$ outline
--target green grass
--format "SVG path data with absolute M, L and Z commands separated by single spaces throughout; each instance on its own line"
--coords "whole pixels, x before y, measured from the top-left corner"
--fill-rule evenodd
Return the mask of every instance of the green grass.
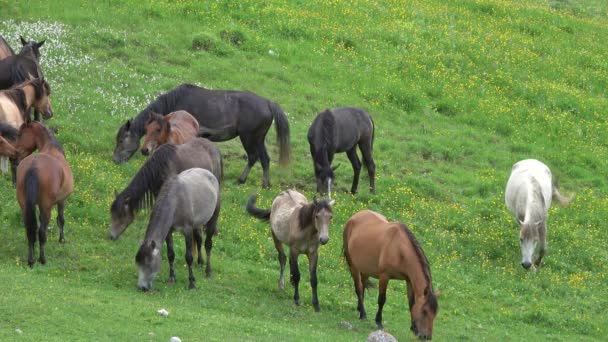
M 53 221 L 47 246 L 47 264 L 28 269 L 26 240 L 20 212 L 8 175 L 0 178 L 0 285 L 2 314 L 0 340 L 166 340 L 175 335 L 185 341 L 330 340 L 344 341 L 363 340 L 374 328 L 373 320 L 359 322 L 352 282 L 341 256 L 341 230 L 348 217 L 365 207 L 407 224 L 417 236 L 430 262 L 435 288 L 443 290 L 433 336 L 435 340 L 500 340 L 601 341 L 608 337 L 607 262 L 605 223 L 608 212 L 606 91 L 608 68 L 608 5 L 599 0 L 497 1 L 330 1 L 326 2 L 234 1 L 193 3 L 184 1 L 0 1 L 0 34 L 17 48 L 19 33 L 28 39 L 48 39 L 42 50 L 42 66 L 53 90 L 54 118 L 45 123 L 56 128 L 75 176 L 76 187 L 66 206 L 66 245 L 57 244 L 57 229 Z M 204 279 L 201 267 L 196 270 L 198 290 L 188 291 L 182 239 L 176 237 L 177 283 L 167 286 L 168 267 L 164 263 L 152 294 L 137 291 L 134 257 L 146 227 L 148 212 L 144 212 L 116 243 L 106 239 L 114 190 L 122 190 L 145 160 L 139 153 L 126 165 L 114 165 L 111 160 L 117 128 L 160 94 L 186 81 L 213 88 L 249 90 L 278 102 L 289 115 L 293 161 L 286 170 L 279 167 L 273 128 L 267 140 L 272 160 L 270 189 L 261 189 L 261 170 L 257 164 L 244 186 L 234 184 L 246 162 L 238 140 L 218 144 L 225 157 L 225 181 L 222 191 L 221 235 L 214 240 L 212 279 Z M 347 105 L 366 107 L 376 122 L 377 195 L 369 195 L 365 170 L 356 197 L 346 193 L 353 175 L 346 155 L 338 155 L 336 206 L 329 244 L 321 248 L 319 271 L 320 314 L 312 310 L 306 258 L 301 258 L 301 307 L 292 304 L 292 288 L 277 290 L 278 265 L 268 226 L 247 216 L 244 207 L 249 194 L 259 193 L 260 206 L 268 208 L 276 193 L 290 186 L 314 197 L 313 173 L 305 134 L 314 115 L 323 109 Z M 563 192 L 577 192 L 571 207 L 551 209 L 548 225 L 549 252 L 542 268 L 535 275 L 521 269 L 517 226 L 504 207 L 503 190 L 512 164 L 523 158 L 538 158 L 550 166 Z M 404 283 L 391 282 L 384 314 L 385 329 L 400 340 L 415 340 L 410 332 Z M 375 314 L 377 290 L 372 288 L 365 297 L 368 316 Z M 155 313 L 163 307 L 171 313 L 167 318 Z M 355 326 L 346 330 L 343 321 Z

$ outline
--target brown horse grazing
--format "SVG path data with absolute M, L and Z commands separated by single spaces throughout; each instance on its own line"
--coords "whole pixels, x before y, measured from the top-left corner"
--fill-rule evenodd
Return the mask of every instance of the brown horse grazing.
M 418 242 L 410 230 L 403 224 L 399 222 L 388 222 L 384 216 L 369 210 L 362 210 L 351 217 L 346 223 L 343 234 L 343 243 L 344 255 L 350 269 L 358 299 L 358 304 L 357 308 L 360 314 L 360 319 L 366 319 L 366 313 L 364 307 L 364 284 L 369 277 L 379 278 L 378 310 L 375 320 L 379 329 L 383 329 L 382 320 L 382 311 L 386 298 L 386 290 L 390 279 L 406 280 L 411 320 L 411 329 L 416 336 L 422 339 L 431 339 L 434 319 L 438 310 L 437 298 L 440 292 L 433 292 L 431 275 L 428 261 Z
M 33 145 L 40 153 L 29 155 L 20 162 L 17 169 L 17 199 L 22 210 L 23 219 L 27 235 L 29 248 L 28 255 L 28 265 L 32 268 L 35 261 L 33 255 L 37 234 L 39 241 L 39 263 L 45 264 L 44 244 L 46 243 L 46 231 L 50 219 L 52 207 L 56 205 L 58 213 L 57 222 L 60 234 L 59 239 L 60 244 L 64 242 L 64 211 L 65 201 L 73 191 L 74 183 L 72 172 L 67 162 L 63 149 L 50 130 L 37 121 L 24 123 L 20 129 L 16 145 L 28 149 Z M 36 216 L 36 205 L 40 212 L 40 227 L 38 227 Z
M 143 145 L 141 149 L 142 154 L 147 156 L 155 151 L 157 147 L 165 143 L 182 144 L 197 136 L 199 129 L 199 124 L 195 117 L 185 111 L 181 110 L 170 113 L 164 116 L 150 111 L 150 116 L 145 127 L 145 135 Z
M 30 111 L 32 107 L 38 112 L 43 113 L 43 117 L 46 119 L 52 118 L 53 112 L 50 99 L 51 91 L 49 84 L 43 79 L 34 79 L 22 83 L 7 90 L 0 91 L 0 122 L 4 122 L 9 124 L 18 129 L 23 123 L 29 119 Z
M 310 279 L 312 290 L 312 300 L 315 311 L 320 310 L 317 294 L 317 275 L 318 249 L 321 244 L 326 244 L 329 239 L 329 225 L 333 215 L 332 207 L 335 201 L 329 202 L 325 200 L 308 202 L 304 195 L 294 190 L 287 190 L 280 193 L 274 200 L 270 210 L 264 210 L 255 207 L 256 195 L 250 197 L 247 206 L 248 213 L 255 217 L 266 221 L 270 221 L 273 240 L 278 253 L 280 268 L 279 289 L 284 290 L 284 271 L 286 260 L 283 244 L 288 244 L 290 251 L 290 279 L 295 288 L 294 297 L 295 304 L 299 306 L 299 285 L 300 275 L 297 258 L 301 254 L 306 254 L 309 260 Z

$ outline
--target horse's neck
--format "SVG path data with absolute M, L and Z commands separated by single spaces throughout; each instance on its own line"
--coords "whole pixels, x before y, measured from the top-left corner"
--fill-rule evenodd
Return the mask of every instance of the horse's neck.
M 148 226 L 145 239 L 148 241 L 153 240 L 157 242 L 161 242 L 165 240 L 171 229 L 177 207 L 178 196 L 175 189 L 175 183 L 172 182 L 165 185 L 169 188 L 167 189 L 162 189 L 156 202 L 153 209 Z
M 28 111 L 33 104 L 35 99 L 35 90 L 33 85 L 32 84 L 28 84 L 22 88 L 23 93 L 24 91 L 26 108 L 23 109 Z
M 410 268 L 411 271 L 408 273 L 407 277 L 412 287 L 414 293 L 416 297 L 424 295 L 424 290 L 432 284 L 429 284 L 430 280 L 426 276 L 423 263 L 414 249 L 412 242 L 408 238 L 408 242 L 411 246 L 411 248 L 406 248 L 405 256 L 404 260 L 416 260 L 416 262 L 412 262 Z

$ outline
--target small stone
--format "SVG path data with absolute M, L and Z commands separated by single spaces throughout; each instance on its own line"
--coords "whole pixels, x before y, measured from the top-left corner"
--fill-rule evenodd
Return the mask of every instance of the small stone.
M 161 309 L 157 311 L 158 314 L 164 317 L 166 317 L 170 314 L 169 313 L 168 311 L 164 309 Z
M 20 329 L 18 328 L 14 330 L 16 331 L 15 332 L 18 334 L 22 334 L 24 332 Z
M 353 325 L 351 323 L 344 321 L 342 321 L 341 324 L 342 327 L 348 329 L 348 330 L 352 330 L 353 329 Z
M 173 336 L 172 338 L 171 336 L 170 342 L 181 342 L 181 339 L 179 337 Z
M 381 330 L 378 330 L 373 332 L 368 336 L 366 341 L 369 342 L 398 342 L 396 338 L 390 334 L 385 332 Z

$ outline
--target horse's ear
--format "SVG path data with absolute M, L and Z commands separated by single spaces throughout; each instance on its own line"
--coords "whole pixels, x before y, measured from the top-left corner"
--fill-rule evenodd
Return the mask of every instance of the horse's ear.
M 27 43 L 27 42 L 20 34 L 20 40 L 23 46 L 24 44 L 24 47 Z
M 41 41 L 36 44 L 39 49 L 45 42 L 45 40 L 43 40 Z
M 126 130 L 130 130 L 131 124 L 131 119 L 128 119 L 125 125 Z

